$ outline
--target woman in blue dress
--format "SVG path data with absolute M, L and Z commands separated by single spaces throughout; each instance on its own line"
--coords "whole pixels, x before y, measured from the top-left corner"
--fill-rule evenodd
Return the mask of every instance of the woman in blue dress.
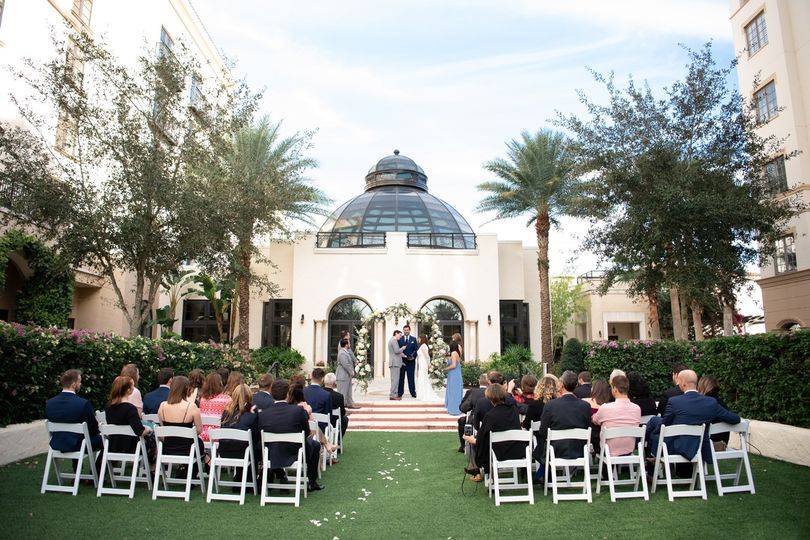
M 452 341 L 450 345 L 450 354 L 445 371 L 447 375 L 446 383 L 445 404 L 448 414 L 457 415 L 461 414 L 459 407 L 462 400 L 463 388 L 463 383 L 461 371 L 462 354 L 463 348 L 461 344 L 462 337 L 459 333 L 455 333 L 452 337 Z

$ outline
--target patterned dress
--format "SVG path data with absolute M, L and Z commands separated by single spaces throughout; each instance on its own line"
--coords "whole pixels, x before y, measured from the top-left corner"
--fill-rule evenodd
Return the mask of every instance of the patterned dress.
M 202 398 L 199 405 L 200 413 L 203 416 L 209 415 L 221 418 L 225 408 L 232 400 L 228 394 L 221 393 L 209 399 Z M 209 441 L 208 433 L 208 429 L 217 425 L 203 424 L 200 438 L 204 441 Z

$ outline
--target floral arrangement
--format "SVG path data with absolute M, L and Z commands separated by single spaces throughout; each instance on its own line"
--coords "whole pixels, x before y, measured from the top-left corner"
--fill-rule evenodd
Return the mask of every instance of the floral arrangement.
M 373 369 L 369 362 L 371 346 L 370 337 L 370 329 L 375 322 L 390 319 L 412 321 L 419 324 L 425 331 L 419 330 L 428 336 L 431 355 L 431 364 L 428 370 L 432 384 L 436 387 L 442 386 L 446 377 L 444 370 L 447 355 L 449 351 L 448 345 L 444 341 L 440 329 L 432 314 L 422 311 L 413 311 L 405 304 L 396 304 L 382 311 L 375 311 L 362 320 L 360 325 L 356 330 L 356 339 L 355 354 L 357 359 L 356 372 L 356 379 L 361 389 L 366 390 L 372 377 Z

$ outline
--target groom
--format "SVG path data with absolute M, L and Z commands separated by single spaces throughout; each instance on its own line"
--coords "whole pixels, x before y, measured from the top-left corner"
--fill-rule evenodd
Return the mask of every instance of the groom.
M 410 326 L 406 324 L 403 328 L 403 334 L 399 339 L 399 346 L 403 348 L 403 365 L 399 374 L 399 381 L 398 394 L 400 398 L 403 396 L 405 380 L 407 375 L 409 392 L 413 398 L 417 398 L 416 394 L 414 377 L 415 371 L 415 363 L 418 344 L 416 338 L 410 334 Z

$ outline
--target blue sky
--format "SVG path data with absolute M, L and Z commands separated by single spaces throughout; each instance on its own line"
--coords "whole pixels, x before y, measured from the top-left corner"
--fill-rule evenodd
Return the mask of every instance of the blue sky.
M 267 89 L 262 109 L 274 119 L 283 119 L 286 131 L 317 129 L 311 154 L 321 164 L 310 176 L 337 204 L 361 192 L 367 168 L 396 148 L 419 163 L 427 172 L 430 192 L 452 203 L 479 232 L 496 232 L 500 238 L 534 244 L 533 230 L 525 228 L 526 219 L 488 223 L 491 217 L 473 211 L 481 195 L 474 186 L 490 178 L 481 164 L 504 153 L 504 143 L 524 131 L 547 127 L 557 111 L 581 113 L 575 92 L 578 88 L 597 100 L 600 96 L 586 66 L 601 72 L 614 71 L 619 81 L 631 74 L 638 80 L 647 79 L 655 89 L 669 84 L 682 75 L 687 56 L 678 46 L 679 42 L 695 49 L 712 38 L 716 57 L 725 65 L 733 58 L 728 0 L 576 0 L 422 1 L 243 1 L 224 4 L 213 0 L 191 0 L 219 49 L 237 63 L 234 72 L 254 87 Z M 551 235 L 552 273 L 579 273 L 593 269 L 598 261 L 577 249 L 588 229 L 585 223 L 566 219 Z

